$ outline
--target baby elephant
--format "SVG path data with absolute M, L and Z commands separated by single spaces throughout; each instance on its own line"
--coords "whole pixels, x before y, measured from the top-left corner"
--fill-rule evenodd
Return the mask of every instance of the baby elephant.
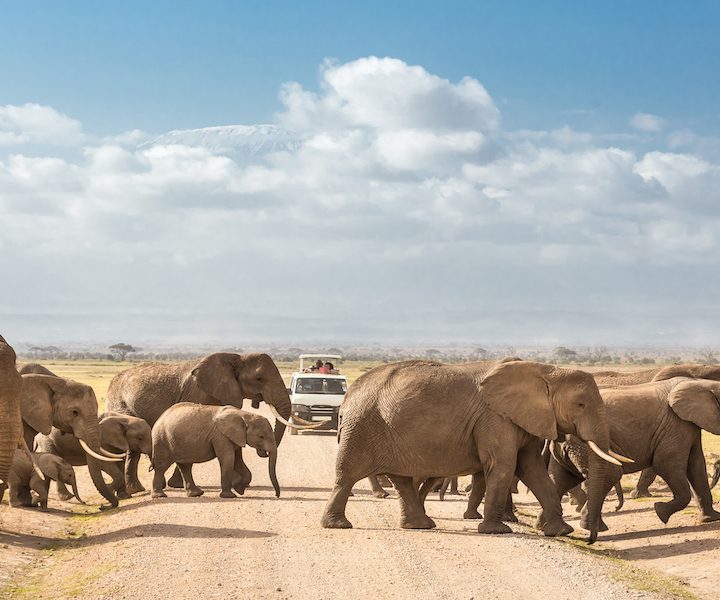
M 51 480 L 71 485 L 75 497 L 83 504 L 78 494 L 74 470 L 68 462 L 57 456 L 47 453 L 31 453 L 35 462 L 45 476 L 41 478 L 34 468 L 24 451 L 16 450 L 8 479 L 10 491 L 9 496 L 9 503 L 11 507 L 29 506 L 39 506 L 44 509 L 47 507 L 49 485 Z M 3 483 L 0 487 L 0 501 L 7 486 Z M 33 498 L 32 492 L 36 492 L 37 497 Z
M 113 412 L 105 412 L 99 416 L 98 431 L 102 448 L 114 453 L 133 452 L 150 455 L 151 449 L 151 428 L 143 419 Z M 38 435 L 36 439 L 40 451 L 53 453 L 65 459 L 74 466 L 87 465 L 87 455 L 77 438 L 71 433 L 65 433 L 53 427 L 50 435 Z M 128 489 L 122 467 L 113 462 L 103 462 L 100 468 L 112 478 L 112 488 L 120 499 L 129 498 L 132 492 L 145 490 L 141 486 Z M 60 499 L 66 500 L 70 495 L 64 484 L 58 480 L 57 486 Z
M 233 486 L 241 494 L 249 481 L 243 474 L 249 473 L 242 460 L 242 447 L 247 444 L 256 449 L 259 456 L 269 456 L 269 473 L 276 495 L 281 495 L 275 472 L 277 456 L 277 449 L 271 425 L 265 417 L 229 406 L 202 405 L 194 403 L 183 402 L 174 405 L 165 411 L 152 428 L 152 463 L 154 471 L 152 498 L 167 497 L 163 490 L 166 484 L 164 474 L 173 463 L 177 464 L 182 474 L 187 495 L 192 497 L 202 495 L 204 491 L 194 483 L 192 476 L 192 465 L 218 458 L 221 469 L 221 498 L 234 498 Z

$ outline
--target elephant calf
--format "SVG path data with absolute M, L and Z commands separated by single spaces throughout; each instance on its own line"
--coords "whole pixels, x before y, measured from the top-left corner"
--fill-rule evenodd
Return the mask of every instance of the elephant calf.
M 32 463 L 24 451 L 16 450 L 8 479 L 9 489 L 9 503 L 11 507 L 28 506 L 39 506 L 43 508 L 47 508 L 49 486 L 51 479 L 72 486 L 73 493 L 70 497 L 74 496 L 82 503 L 78 493 L 74 470 L 68 462 L 57 456 L 47 453 L 31 453 L 33 459 L 45 477 L 41 478 L 34 468 Z M 7 486 L 3 483 L 0 487 L 0 501 Z M 37 493 L 37 498 L 33 498 L 32 492 Z
M 275 472 L 277 456 L 277 447 L 271 425 L 265 417 L 229 406 L 217 406 L 183 402 L 167 409 L 156 422 L 152 430 L 152 464 L 154 471 L 152 498 L 167 497 L 163 490 L 166 485 L 165 472 L 175 462 L 182 474 L 187 495 L 193 497 L 205 493 L 194 482 L 192 476 L 192 465 L 218 458 L 221 469 L 221 498 L 234 498 L 233 488 L 242 494 L 249 481 L 249 472 L 242 460 L 242 447 L 247 444 L 256 449 L 259 456 L 269 457 L 269 473 L 276 495 L 281 495 Z

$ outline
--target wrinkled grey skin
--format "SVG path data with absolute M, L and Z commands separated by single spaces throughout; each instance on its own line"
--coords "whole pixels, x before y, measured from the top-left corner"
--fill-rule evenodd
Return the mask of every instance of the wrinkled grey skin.
M 249 471 L 242 461 L 241 448 L 247 444 L 256 449 L 259 456 L 268 457 L 269 474 L 277 496 L 281 494 L 275 472 L 277 456 L 277 447 L 270 422 L 262 416 L 229 406 L 222 407 L 187 403 L 178 403 L 165 411 L 155 424 L 152 431 L 152 464 L 154 471 L 152 498 L 167 497 L 163 490 L 166 485 L 164 474 L 173 463 L 177 464 L 182 474 L 186 493 L 190 497 L 200 496 L 205 492 L 193 482 L 190 466 L 195 463 L 205 462 L 217 457 L 221 468 L 221 498 L 235 498 L 233 488 L 242 495 L 250 481 L 248 477 Z
M 512 531 L 502 521 L 506 500 L 516 473 L 538 498 L 544 510 L 540 525 L 546 535 L 567 534 L 573 529 L 563 521 L 559 498 L 553 489 L 538 447 L 538 438 L 554 439 L 561 433 L 575 433 L 606 450 L 610 444 L 603 404 L 594 381 L 588 373 L 518 360 L 498 365 L 483 376 L 477 374 L 477 364 L 447 365 L 425 361 L 409 361 L 378 367 L 360 377 L 350 388 L 341 408 L 335 485 L 322 517 L 322 526 L 329 528 L 347 528 L 352 526 L 345 514 L 345 507 L 353 485 L 365 476 L 387 474 L 400 495 L 402 528 L 432 528 L 435 524 L 425 513 L 417 492 L 419 482 L 435 477 L 452 477 L 485 471 L 487 483 L 484 520 L 477 529 L 482 533 L 506 533 Z M 602 488 L 591 485 L 588 502 L 598 519 Z M 600 457 L 590 466 L 594 474 L 604 481 L 605 462 Z
M 38 363 L 27 363 L 21 367 L 18 371 L 21 375 L 28 374 L 37 374 L 53 376 L 57 376 L 57 375 L 44 366 Z
M 0 481 L 7 483 L 15 453 L 22 436 L 21 401 L 22 379 L 16 369 L 16 356 L 12 347 L 0 335 Z
M 261 401 L 274 406 L 283 419 L 290 419 L 291 405 L 287 389 L 275 364 L 267 354 L 254 354 L 214 353 L 200 360 L 181 364 L 148 363 L 131 368 L 118 374 L 112 381 L 109 388 L 106 405 L 108 410 L 142 418 L 152 427 L 166 409 L 179 402 L 191 402 L 206 405 L 228 405 L 241 409 L 245 398 L 250 399 L 254 407 L 258 408 Z M 140 454 L 131 452 L 126 463 L 127 490 L 131 493 L 144 490 L 137 477 L 137 463 Z M 286 426 L 276 421 L 274 434 L 277 446 L 281 442 Z M 182 479 L 177 468 L 169 483 L 173 487 L 182 487 Z
M 74 496 L 82 503 L 78 493 L 74 470 L 71 465 L 61 458 L 52 454 L 42 453 L 32 453 L 32 459 L 44 474 L 44 478 L 40 477 L 34 469 L 31 461 L 24 451 L 16 450 L 7 486 L 0 486 L 0 499 L 1 501 L 5 490 L 9 486 L 9 503 L 11 507 L 30 506 L 39 506 L 45 510 L 47 506 L 49 485 L 51 480 L 62 482 L 72 486 Z M 31 492 L 35 492 L 38 497 L 33 497 Z
M 151 427 L 142 419 L 118 413 L 106 412 L 99 416 L 99 434 L 101 447 L 113 453 L 134 452 L 151 456 Z M 87 465 L 87 456 L 76 437 L 70 433 L 65 433 L 53 427 L 50 435 L 37 435 L 36 440 L 39 451 L 52 453 L 62 457 L 74 466 Z M 125 477 L 121 463 L 109 463 L 101 463 L 101 469 L 112 478 L 112 488 L 120 499 L 130 498 L 126 486 Z M 72 496 L 60 480 L 57 485 L 59 498 L 65 500 Z
M 716 434 L 720 433 L 720 382 L 701 379 L 674 378 L 645 384 L 601 389 L 610 428 L 611 446 L 613 450 L 636 461 L 619 467 L 609 466 L 603 486 L 607 493 L 618 481 L 623 473 L 629 473 L 652 467 L 665 479 L 673 494 L 672 501 L 655 503 L 654 508 L 659 518 L 666 524 L 671 515 L 687 506 L 691 497 L 690 486 L 692 486 L 701 509 L 700 522 L 720 521 L 720 514 L 713 508 L 701 438 L 701 428 Z M 549 470 L 560 496 L 584 480 L 584 461 L 587 454 L 587 446 L 573 437 L 568 437 L 566 441 L 552 444 L 552 457 Z M 580 524 L 586 526 L 586 518 Z
M 54 427 L 65 433 L 70 433 L 82 440 L 95 452 L 102 455 L 98 429 L 98 404 L 93 390 L 90 386 L 59 377 L 34 374 L 21 375 L 23 382 L 21 397 L 21 408 L 25 440 L 32 449 L 37 433 L 49 435 Z M 118 498 L 102 477 L 102 468 L 108 461 L 87 455 L 87 464 L 93 483 L 109 504 L 101 506 L 102 509 L 118 506 Z

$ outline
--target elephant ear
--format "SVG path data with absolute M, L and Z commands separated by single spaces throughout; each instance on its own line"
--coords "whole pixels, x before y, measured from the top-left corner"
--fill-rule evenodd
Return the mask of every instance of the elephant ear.
M 212 354 L 199 362 L 193 369 L 191 374 L 200 389 L 208 395 L 224 404 L 241 405 L 244 397 L 243 391 L 237 377 L 233 362 L 228 355 L 220 354 Z
M 548 375 L 552 367 L 531 362 L 515 361 L 500 364 L 493 368 L 480 382 L 481 398 L 492 410 L 509 419 L 518 426 L 533 435 L 545 439 L 554 440 L 558 436 L 556 419 L 552 402 Z
M 60 388 L 64 385 L 64 380 L 55 377 L 31 374 L 22 376 L 23 380 L 21 411 L 23 421 L 34 430 L 49 436 L 53 425 L 54 401 L 55 390 L 53 386 Z
M 124 415 L 113 416 L 103 417 L 99 422 L 98 426 L 101 445 L 110 451 L 115 450 L 119 450 L 126 453 L 129 449 L 127 438 L 127 423 Z
M 232 407 L 224 407 L 215 418 L 215 422 L 219 430 L 237 446 L 244 447 L 247 442 L 247 426 L 239 410 Z
M 720 435 L 720 385 L 716 382 L 698 380 L 681 382 L 674 386 L 668 397 L 668 402 L 671 408 L 681 419 L 689 421 L 706 430 L 716 435 Z

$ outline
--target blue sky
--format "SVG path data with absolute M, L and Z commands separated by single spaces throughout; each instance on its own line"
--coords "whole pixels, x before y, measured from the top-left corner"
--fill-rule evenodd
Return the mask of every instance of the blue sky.
M 567 123 L 591 129 L 614 130 L 626 127 L 627 116 L 641 110 L 672 119 L 679 125 L 717 134 L 720 128 L 717 106 L 720 93 L 720 80 L 712 71 L 720 51 L 720 7 L 714 2 L 430 2 L 125 2 L 121 3 L 40 1 L 30 3 L 4 2 L 0 22 L 0 67 L 3 101 L 10 103 L 39 102 L 76 117 L 99 134 L 137 127 L 149 131 L 269 121 L 280 106 L 277 96 L 280 83 L 292 80 L 311 88 L 317 84 L 318 67 L 327 56 L 343 62 L 367 55 L 392 56 L 455 80 L 467 75 L 480 79 L 502 108 L 505 125 L 511 128 L 557 127 Z
M 720 84 L 718 73 L 720 10 L 716 3 L 598 2 L 328 3 L 242 2 L 2 2 L 0 12 L 0 334 L 24 344 L 53 341 L 247 344 L 371 343 L 716 346 L 720 341 L 717 301 L 720 294 Z

